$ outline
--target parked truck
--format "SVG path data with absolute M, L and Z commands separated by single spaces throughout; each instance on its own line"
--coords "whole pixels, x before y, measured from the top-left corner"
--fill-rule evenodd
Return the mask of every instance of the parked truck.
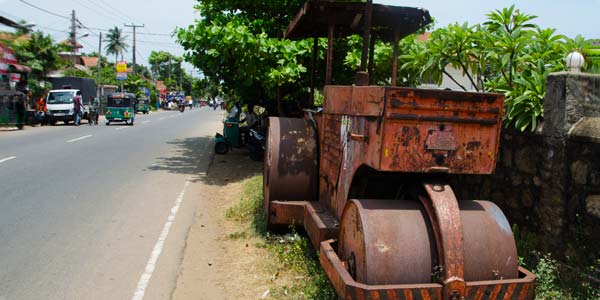
M 47 107 L 47 116 L 48 121 L 51 125 L 55 125 L 57 121 L 62 121 L 66 124 L 75 120 L 74 107 L 74 98 L 78 95 L 82 97 L 82 103 L 84 107 L 82 119 L 89 120 L 90 105 L 96 96 L 96 86 L 94 80 L 89 78 L 73 77 L 67 76 L 69 77 L 63 77 L 51 78 L 50 81 L 56 89 L 52 90 L 48 93 L 46 101 Z

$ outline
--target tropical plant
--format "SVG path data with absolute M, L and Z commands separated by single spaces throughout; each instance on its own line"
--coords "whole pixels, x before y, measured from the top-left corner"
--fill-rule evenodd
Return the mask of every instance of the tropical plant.
M 312 41 L 293 41 L 281 39 L 285 27 L 304 1 L 300 0 L 249 3 L 241 0 L 221 1 L 199 1 L 195 8 L 203 17 L 187 28 L 177 30 L 178 41 L 187 51 L 184 59 L 202 71 L 205 77 L 216 86 L 220 87 L 219 92 L 230 96 L 232 100 L 241 99 L 245 102 L 258 103 L 268 108 L 271 114 L 282 113 L 283 102 L 300 97 L 308 98 L 306 72 L 312 56 Z
M 32 69 L 31 76 L 37 80 L 41 80 L 46 77 L 51 70 L 58 69 L 62 64 L 61 60 L 58 54 L 58 49 L 49 35 L 44 35 L 44 33 L 40 31 L 36 31 L 30 35 L 29 39 L 18 39 L 13 46 L 14 53 L 20 63 L 29 67 Z
M 108 44 L 104 47 L 108 55 L 113 54 L 115 55 L 115 63 L 117 62 L 119 53 L 121 55 L 121 59 L 123 59 L 123 52 L 127 52 L 127 47 L 130 47 L 125 41 L 127 37 L 123 35 L 122 30 L 115 26 L 115 27 L 109 30 L 104 41 Z

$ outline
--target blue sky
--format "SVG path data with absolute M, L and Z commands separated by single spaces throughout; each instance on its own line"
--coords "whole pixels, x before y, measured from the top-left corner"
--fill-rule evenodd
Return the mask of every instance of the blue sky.
M 180 56 L 184 51 L 168 36 L 175 27 L 186 27 L 199 17 L 193 9 L 195 1 L 190 0 L 23 0 L 58 15 L 69 17 L 74 8 L 77 18 L 86 26 L 90 28 L 106 29 L 116 26 L 123 28 L 123 23 L 145 24 L 144 28 L 138 28 L 137 57 L 138 63 L 147 64 L 147 58 L 152 50 L 165 50 Z M 485 13 L 515 4 L 522 12 L 539 16 L 534 22 L 543 27 L 551 27 L 570 37 L 580 34 L 587 38 L 600 38 L 600 0 L 529 0 L 513 1 L 491 0 L 423 0 L 419 1 L 381 0 L 374 0 L 375 3 L 403 6 L 412 6 L 426 8 L 437 21 L 440 27 L 455 22 L 475 24 L 485 20 Z M 18 0 L 0 0 L 0 15 L 15 19 L 23 19 L 36 24 L 38 29 L 50 34 L 57 42 L 68 38 L 69 20 L 35 9 Z M 79 29 L 82 34 L 89 32 L 89 36 L 78 40 L 84 47 L 83 52 L 97 51 L 99 30 Z M 125 56 L 131 61 L 131 49 Z M 188 64 L 185 68 L 197 75 Z M 128 33 L 130 46 L 132 35 Z M 132 28 L 125 28 L 127 32 Z

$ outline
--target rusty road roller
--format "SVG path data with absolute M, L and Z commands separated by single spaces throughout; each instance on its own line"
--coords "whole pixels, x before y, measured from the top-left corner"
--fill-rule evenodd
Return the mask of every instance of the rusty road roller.
M 323 109 L 319 110 L 306 109 L 304 118 L 270 118 L 264 164 L 264 206 L 270 228 L 300 226 L 305 229 L 314 247 L 320 251 L 320 261 L 340 299 L 533 299 L 535 275 L 519 266 L 516 247 L 511 227 L 503 213 L 494 203 L 483 200 L 457 199 L 449 183 L 452 174 L 491 174 L 495 168 L 503 110 L 504 95 L 396 87 L 398 39 L 415 32 L 432 20 L 424 9 L 373 4 L 308 1 L 287 28 L 286 39 L 314 38 L 317 52 L 316 38 L 328 37 L 329 45 L 327 53 Z M 333 38 L 353 34 L 363 35 L 362 68 L 356 75 L 356 84 L 349 86 L 332 85 Z M 369 71 L 376 37 L 395 44 L 390 87 L 369 85 Z

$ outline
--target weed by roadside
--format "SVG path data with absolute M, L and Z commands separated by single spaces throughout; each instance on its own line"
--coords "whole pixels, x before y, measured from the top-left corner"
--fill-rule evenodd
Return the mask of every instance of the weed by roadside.
M 277 262 L 272 279 L 274 281 L 283 276 L 290 277 L 289 284 L 271 287 L 269 291 L 270 297 L 276 299 L 336 299 L 335 292 L 319 263 L 317 253 L 312 247 L 307 237 L 298 234 L 292 227 L 286 235 L 275 235 L 266 231 L 266 218 L 263 211 L 262 176 L 258 175 L 244 181 L 241 201 L 227 210 L 226 215 L 228 219 L 237 221 L 248 226 L 246 231 L 233 233 L 228 236 L 232 239 L 240 239 L 255 235 L 262 240 L 256 246 L 266 249 Z
M 556 299 L 575 300 L 600 299 L 600 284 L 598 280 L 600 273 L 600 260 L 598 260 L 592 265 L 586 267 L 582 270 L 578 268 L 574 268 L 560 262 L 552 257 L 551 253 L 543 254 L 536 250 L 537 243 L 536 236 L 530 233 L 523 232 L 522 233 L 516 225 L 513 228 L 518 251 L 521 256 L 519 259 L 520 264 L 533 272 L 536 276 L 536 300 Z

